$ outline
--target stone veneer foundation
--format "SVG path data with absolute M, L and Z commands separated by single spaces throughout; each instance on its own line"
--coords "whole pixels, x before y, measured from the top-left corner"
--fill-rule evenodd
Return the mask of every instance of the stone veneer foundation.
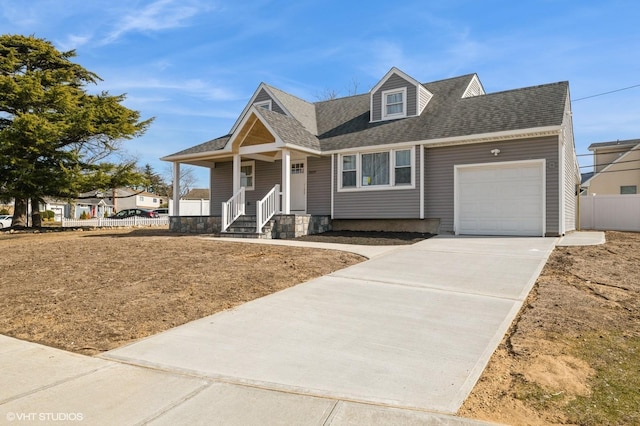
M 322 233 L 331 230 L 331 221 L 330 216 L 304 215 L 289 214 L 291 215 L 275 215 L 271 220 L 272 226 L 267 225 L 265 228 L 266 232 L 258 237 L 269 239 L 291 239 L 306 235 Z M 220 234 L 222 221 L 220 216 L 171 216 L 170 221 L 169 228 L 171 232 L 182 233 L 211 234 Z

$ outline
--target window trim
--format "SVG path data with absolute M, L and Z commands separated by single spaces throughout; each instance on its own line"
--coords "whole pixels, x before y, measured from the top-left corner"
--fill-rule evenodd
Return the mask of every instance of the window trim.
M 416 188 L 416 146 L 407 147 L 405 146 L 400 148 L 390 149 L 365 150 L 354 152 L 342 153 L 337 155 L 338 160 L 337 187 L 337 192 L 359 192 L 374 191 L 397 190 L 408 190 Z M 362 154 L 373 154 L 383 152 L 389 152 L 389 185 L 362 185 Z M 395 184 L 395 151 L 410 151 L 411 182 L 406 184 Z M 343 187 L 343 157 L 356 155 L 356 186 Z
M 252 160 L 248 161 L 242 161 L 240 165 L 241 169 L 244 166 L 251 166 L 252 170 L 252 174 L 250 175 L 253 179 L 252 180 L 252 185 L 251 187 L 247 186 L 244 187 L 246 192 L 247 191 L 251 191 L 255 190 L 256 180 L 256 175 L 255 160 Z M 240 185 L 242 188 L 242 173 L 240 170 Z
M 388 120 L 407 117 L 407 87 L 400 87 L 402 88 L 393 89 L 382 91 L 381 96 L 381 109 L 382 107 L 381 116 L 381 120 Z M 387 99 L 388 95 L 393 95 L 401 92 L 402 96 L 402 113 L 387 114 L 387 107 L 388 106 Z
M 268 100 L 256 102 L 253 105 L 257 108 L 263 108 L 266 106 L 268 110 L 272 111 L 272 100 Z

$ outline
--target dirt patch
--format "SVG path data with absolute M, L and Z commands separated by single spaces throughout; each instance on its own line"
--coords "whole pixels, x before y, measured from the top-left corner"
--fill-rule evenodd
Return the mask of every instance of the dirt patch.
M 640 395 L 637 391 L 640 383 L 640 278 L 640 233 L 606 232 L 607 243 L 599 246 L 561 247 L 555 249 L 518 317 L 494 354 L 481 378 L 460 411 L 459 415 L 509 424 L 528 425 L 553 424 L 640 424 Z
M 163 230 L 144 229 L 140 230 L 123 229 L 111 231 L 31 233 L 0 233 L 0 333 L 18 338 L 84 354 L 95 354 L 272 293 L 365 260 L 360 256 L 338 251 L 236 243 L 207 240 L 194 236 L 178 236 Z
M 408 232 L 390 232 L 368 231 L 329 231 L 324 233 L 304 236 L 297 238 L 297 240 L 304 241 L 364 245 L 409 245 L 433 237 L 435 234 Z

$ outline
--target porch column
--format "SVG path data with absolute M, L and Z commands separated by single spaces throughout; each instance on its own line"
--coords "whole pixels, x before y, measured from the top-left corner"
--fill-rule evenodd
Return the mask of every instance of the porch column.
M 172 216 L 180 216 L 180 163 L 174 161 L 173 166 L 173 209 Z
M 233 196 L 240 190 L 241 184 L 241 158 L 240 154 L 234 154 L 233 159 Z
M 290 214 L 290 201 L 291 197 L 290 184 L 290 169 L 291 155 L 289 149 L 282 149 L 282 186 L 281 184 L 282 197 L 281 210 L 283 214 Z

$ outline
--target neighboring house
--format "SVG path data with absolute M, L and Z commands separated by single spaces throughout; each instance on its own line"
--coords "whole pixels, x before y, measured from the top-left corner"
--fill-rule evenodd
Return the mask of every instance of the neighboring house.
M 69 209 L 67 201 L 63 200 L 53 199 L 55 198 L 44 197 L 44 206 L 41 205 L 41 210 L 45 211 L 49 210 L 54 212 L 54 221 L 60 222 L 65 215 Z
M 193 189 L 192 189 L 185 195 L 180 199 L 184 200 L 209 200 L 210 198 L 210 192 L 208 188 L 195 188 Z
M 156 194 L 128 188 L 118 188 L 107 193 L 107 201 L 112 203 L 116 212 L 126 209 L 139 208 L 153 210 L 158 208 L 162 205 L 164 200 Z
M 640 139 L 594 143 L 587 148 L 593 152 L 594 172 L 588 179 L 584 181 L 582 186 L 587 188 L 586 193 L 590 195 L 639 194 L 640 184 Z
M 75 208 L 73 209 L 69 205 L 65 217 L 77 219 L 84 213 L 91 218 L 100 218 L 109 216 L 115 213 L 114 205 L 112 203 L 111 198 L 108 197 L 111 193 L 107 191 L 94 190 L 86 193 L 81 193 L 75 201 Z
M 575 154 L 568 82 L 561 82 L 486 94 L 477 75 L 473 74 L 423 84 L 394 67 L 366 94 L 318 102 L 308 102 L 264 83 L 260 84 L 228 134 L 163 158 L 174 163 L 174 181 L 179 181 L 180 163 L 201 166 L 210 169 L 211 209 L 212 221 L 241 204 L 247 215 L 265 215 L 255 205 L 280 185 L 279 214 L 329 218 L 335 226 L 344 229 L 399 229 L 461 234 L 556 236 L 575 229 L 576 191 L 580 176 Z M 171 229 L 184 229 L 188 224 L 174 216 Z

